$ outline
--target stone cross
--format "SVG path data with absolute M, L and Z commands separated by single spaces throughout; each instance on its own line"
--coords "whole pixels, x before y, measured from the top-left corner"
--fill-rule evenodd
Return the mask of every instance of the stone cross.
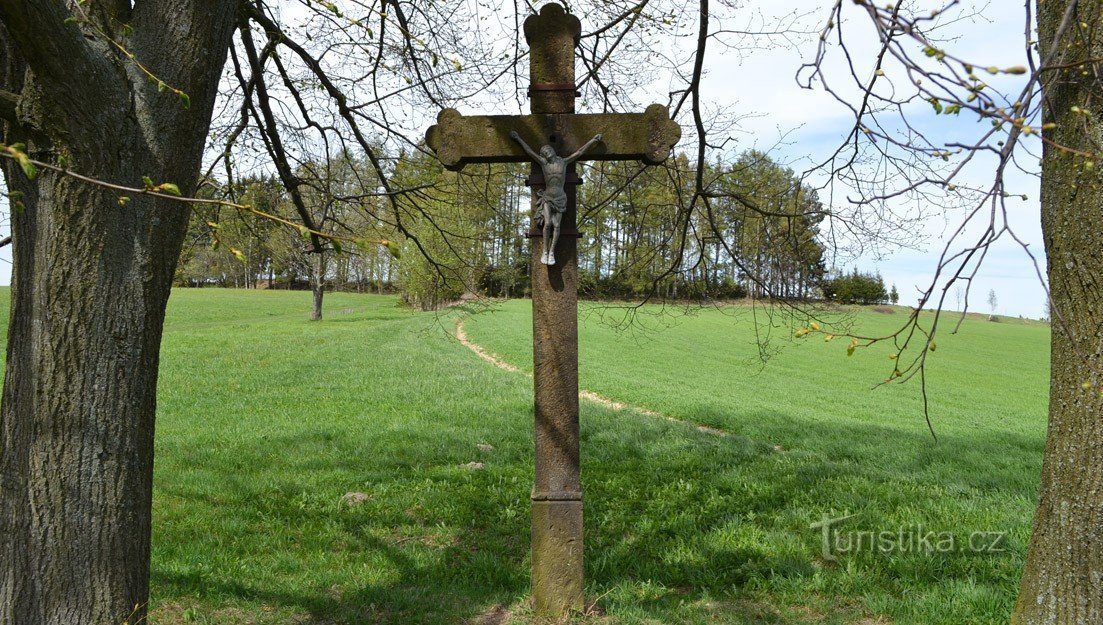
M 562 157 L 590 160 L 638 160 L 650 165 L 664 162 L 682 131 L 670 118 L 666 106 L 651 105 L 641 114 L 575 114 L 575 49 L 581 34 L 580 20 L 552 2 L 524 21 L 524 33 L 530 48 L 530 115 L 506 116 L 464 116 L 454 109 L 444 109 L 426 135 L 427 143 L 447 169 L 456 171 L 471 163 L 534 162 L 527 184 L 533 189 L 534 213 L 550 205 L 544 198 L 565 192 L 565 204 L 556 198 L 554 205 L 562 205 L 558 228 L 550 240 L 541 232 L 531 232 L 535 425 L 535 482 L 532 493 L 532 591 L 535 611 L 545 615 L 558 615 L 583 608 L 583 519 L 579 459 L 579 399 L 578 394 L 576 185 L 580 183 L 573 164 Z M 545 185 L 545 165 L 554 154 L 566 169 L 560 173 L 558 165 L 547 171 L 551 184 Z M 538 149 L 545 160 L 536 159 Z

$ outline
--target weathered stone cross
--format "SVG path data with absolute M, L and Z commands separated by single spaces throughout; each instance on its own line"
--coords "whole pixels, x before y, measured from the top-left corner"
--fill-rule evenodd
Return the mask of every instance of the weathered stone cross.
M 579 459 L 579 401 L 578 394 L 576 185 L 580 183 L 572 161 L 562 161 L 564 154 L 587 160 L 637 160 L 656 165 L 666 159 L 682 132 L 663 105 L 653 105 L 638 114 L 574 114 L 576 93 L 574 49 L 581 35 L 581 22 L 558 4 L 548 4 L 524 21 L 524 33 L 530 48 L 530 116 L 464 116 L 452 108 L 443 110 L 427 133 L 427 143 L 447 169 L 459 170 L 469 163 L 496 163 L 535 160 L 528 183 L 533 190 L 534 219 L 541 208 L 557 222 L 557 236 L 549 240 L 547 233 L 531 232 L 535 418 L 535 482 L 532 494 L 532 588 L 535 610 L 542 614 L 560 614 L 583 608 L 583 519 Z M 553 241 L 546 256 L 544 241 Z

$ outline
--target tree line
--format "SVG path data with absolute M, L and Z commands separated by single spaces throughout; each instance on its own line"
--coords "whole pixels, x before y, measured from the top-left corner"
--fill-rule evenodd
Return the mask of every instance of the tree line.
M 802 183 L 799 175 L 760 152 L 748 150 L 732 162 L 708 164 L 706 173 L 720 188 L 710 214 L 696 213 L 686 224 L 682 205 L 697 175 L 692 161 L 680 154 L 665 166 L 644 168 L 635 163 L 597 162 L 583 169 L 578 205 L 581 236 L 579 248 L 580 287 L 586 297 L 605 299 L 675 298 L 680 299 L 735 299 L 749 296 L 800 299 L 823 297 L 828 276 L 819 229 L 825 213 L 815 190 Z M 403 226 L 417 237 L 390 245 L 330 246 L 320 251 L 303 231 L 227 207 L 203 208 L 190 225 L 176 273 L 177 285 L 252 288 L 314 289 L 318 316 L 325 289 L 398 293 L 411 305 L 430 310 L 471 292 L 497 297 L 527 296 L 531 290 L 526 235 L 530 228 L 530 191 L 525 184 L 527 166 L 512 164 L 473 166 L 460 173 L 445 171 L 432 156 L 415 150 L 386 159 L 394 183 L 417 192 L 400 200 L 418 208 L 407 212 Z M 301 164 L 301 177 L 312 182 L 299 192 L 319 232 L 376 240 L 398 239 L 390 202 L 378 193 L 378 180 L 361 157 L 347 153 L 326 162 Z M 279 217 L 294 221 L 296 209 L 280 181 L 271 176 L 244 177 L 229 185 L 210 179 L 208 191 Z

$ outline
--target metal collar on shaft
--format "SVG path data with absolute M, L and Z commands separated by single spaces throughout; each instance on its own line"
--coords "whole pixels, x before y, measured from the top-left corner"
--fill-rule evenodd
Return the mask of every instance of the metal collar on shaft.
M 527 92 L 530 96 L 534 93 L 543 92 L 573 92 L 575 97 L 580 97 L 581 94 L 573 83 L 531 83 Z
M 582 501 L 582 491 L 538 491 L 534 490 L 530 498 L 534 501 Z

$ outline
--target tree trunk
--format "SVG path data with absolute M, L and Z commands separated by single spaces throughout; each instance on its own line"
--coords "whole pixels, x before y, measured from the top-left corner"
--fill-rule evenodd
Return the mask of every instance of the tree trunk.
M 311 316 L 311 320 L 321 320 L 323 315 L 323 305 L 325 274 L 325 251 L 320 251 L 315 254 L 315 261 L 311 278 L 311 285 L 313 297 L 313 302 Z
M 9 190 L 21 192 L 23 207 L 12 213 L 13 249 L 12 302 L 0 420 L 0 625 L 68 625 L 136 623 L 144 620 L 148 594 L 154 422 L 158 359 L 164 312 L 189 215 L 186 205 L 140 194 L 120 203 L 119 194 L 44 170 L 32 182 L 9 160 L 2 165 Z M 130 49 L 165 80 L 188 91 L 192 106 L 186 110 L 172 93 L 163 94 L 106 43 L 63 21 L 68 14 L 65 4 L 43 0 L 0 4 L 1 85 L 20 99 L 14 117 L 5 117 L 4 142 L 25 141 L 33 158 L 54 162 L 63 153 L 74 170 L 101 180 L 141 187 L 143 175 L 157 182 L 175 182 L 184 194 L 192 194 L 234 15 L 235 3 L 148 0 L 117 20 L 135 25 Z
M 118 207 L 117 196 L 51 175 L 42 175 L 24 212 L 13 217 L 15 268 L 3 404 L 3 524 L 5 576 L 0 602 L 11 613 L 0 615 L 0 623 L 120 623 L 147 600 L 155 395 L 163 315 L 188 216 L 185 206 L 145 200 Z M 12 182 L 22 174 L 8 169 L 7 175 Z
M 1054 315 L 1053 319 L 1049 423 L 1040 495 L 1028 555 L 1012 622 L 1016 625 L 1074 625 L 1103 622 L 1103 419 L 1103 398 L 1095 372 L 1103 366 L 1100 320 L 1103 316 L 1103 279 L 1098 270 L 1103 263 L 1103 202 L 1098 191 L 1103 180 L 1097 168 L 1084 167 L 1086 159 L 1046 144 L 1044 150 L 1042 188 L 1042 218 Z M 1055 79 L 1045 90 L 1044 122 L 1058 124 L 1046 137 L 1057 144 L 1096 153 L 1103 139 L 1098 120 L 1103 116 L 1103 95 L 1094 79 L 1082 78 L 1078 65 L 1075 71 L 1048 75 Z M 1037 5 L 1041 51 L 1050 49 L 1068 3 L 1039 1 Z M 1103 56 L 1103 44 L 1098 37 L 1065 36 L 1058 49 L 1066 49 L 1064 63 Z M 1070 33 L 1078 31 L 1082 22 L 1098 29 L 1103 17 L 1103 1 L 1080 2 L 1078 12 L 1073 16 Z M 1069 110 L 1079 105 L 1092 115 L 1076 115 Z M 1090 392 L 1081 387 L 1086 380 L 1097 384 Z M 1084 40 L 1095 41 L 1089 49 Z

